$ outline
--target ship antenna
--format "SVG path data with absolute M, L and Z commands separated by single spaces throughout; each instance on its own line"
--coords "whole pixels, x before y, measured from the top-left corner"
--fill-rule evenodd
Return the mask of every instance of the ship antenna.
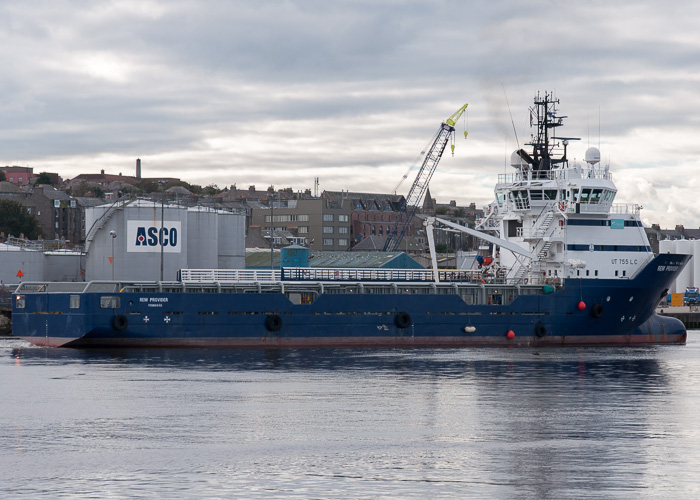
M 599 151 L 600 149 L 600 128 L 601 124 L 600 117 L 600 104 L 598 107 L 598 145 Z
M 514 133 L 518 150 L 520 150 L 520 147 L 516 129 L 513 118 L 511 110 L 507 96 L 504 84 L 502 82 L 502 85 L 506 102 L 508 107 L 509 112 Z

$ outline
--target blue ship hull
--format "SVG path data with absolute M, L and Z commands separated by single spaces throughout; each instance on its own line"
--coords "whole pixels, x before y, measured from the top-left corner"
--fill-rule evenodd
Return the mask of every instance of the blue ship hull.
M 633 279 L 566 279 L 562 287 L 550 294 L 519 294 L 506 305 L 488 303 L 469 305 L 458 294 L 416 293 L 320 293 L 312 302 L 295 304 L 283 293 L 205 293 L 201 291 L 157 292 L 124 292 L 43 293 L 39 290 L 30 293 L 20 286 L 13 301 L 13 334 L 41 346 L 98 347 L 217 347 L 246 348 L 349 347 L 494 346 L 599 345 L 685 343 L 687 330 L 679 320 L 655 315 L 655 307 L 690 258 L 686 255 L 663 254 L 656 257 Z

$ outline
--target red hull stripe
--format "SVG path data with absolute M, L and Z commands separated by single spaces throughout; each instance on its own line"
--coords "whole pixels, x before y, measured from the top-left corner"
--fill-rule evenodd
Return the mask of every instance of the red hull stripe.
M 413 338 L 409 337 L 348 337 L 267 338 L 199 338 L 101 339 L 97 338 L 71 339 L 51 337 L 28 337 L 23 339 L 37 346 L 54 347 L 156 347 L 249 348 L 349 348 L 355 347 L 368 348 L 443 347 L 502 346 L 536 347 L 543 346 L 596 345 L 638 345 L 661 344 L 685 344 L 687 334 L 632 335 L 548 336 L 543 338 L 531 337 L 516 337 L 510 340 L 504 336 L 502 338 L 490 336 Z

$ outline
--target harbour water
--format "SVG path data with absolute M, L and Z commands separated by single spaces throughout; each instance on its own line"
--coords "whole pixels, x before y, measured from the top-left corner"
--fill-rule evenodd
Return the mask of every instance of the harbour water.
M 700 331 L 690 331 L 687 345 L 625 348 L 507 348 L 388 350 L 121 350 L 99 351 L 36 348 L 16 339 L 0 339 L 0 379 L 3 387 L 0 420 L 0 497 L 7 498 L 524 498 L 553 499 L 584 498 L 700 498 Z

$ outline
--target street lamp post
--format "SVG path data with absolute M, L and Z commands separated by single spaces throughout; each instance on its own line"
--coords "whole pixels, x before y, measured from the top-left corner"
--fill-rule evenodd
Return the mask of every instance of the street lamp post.
M 274 212 L 273 208 L 274 198 L 270 195 L 270 224 L 270 246 L 271 250 L 270 257 L 270 267 L 271 271 L 273 270 L 274 252 Z
M 160 255 L 160 281 L 162 282 L 164 278 L 164 240 L 163 242 L 164 237 L 163 233 L 164 229 L 164 201 L 165 193 L 161 193 L 161 225 L 159 233 Z
M 111 258 L 112 276 L 112 280 L 113 282 L 115 278 L 114 267 L 114 242 L 117 235 L 115 230 L 111 230 L 109 234 L 110 234 L 111 238 Z

